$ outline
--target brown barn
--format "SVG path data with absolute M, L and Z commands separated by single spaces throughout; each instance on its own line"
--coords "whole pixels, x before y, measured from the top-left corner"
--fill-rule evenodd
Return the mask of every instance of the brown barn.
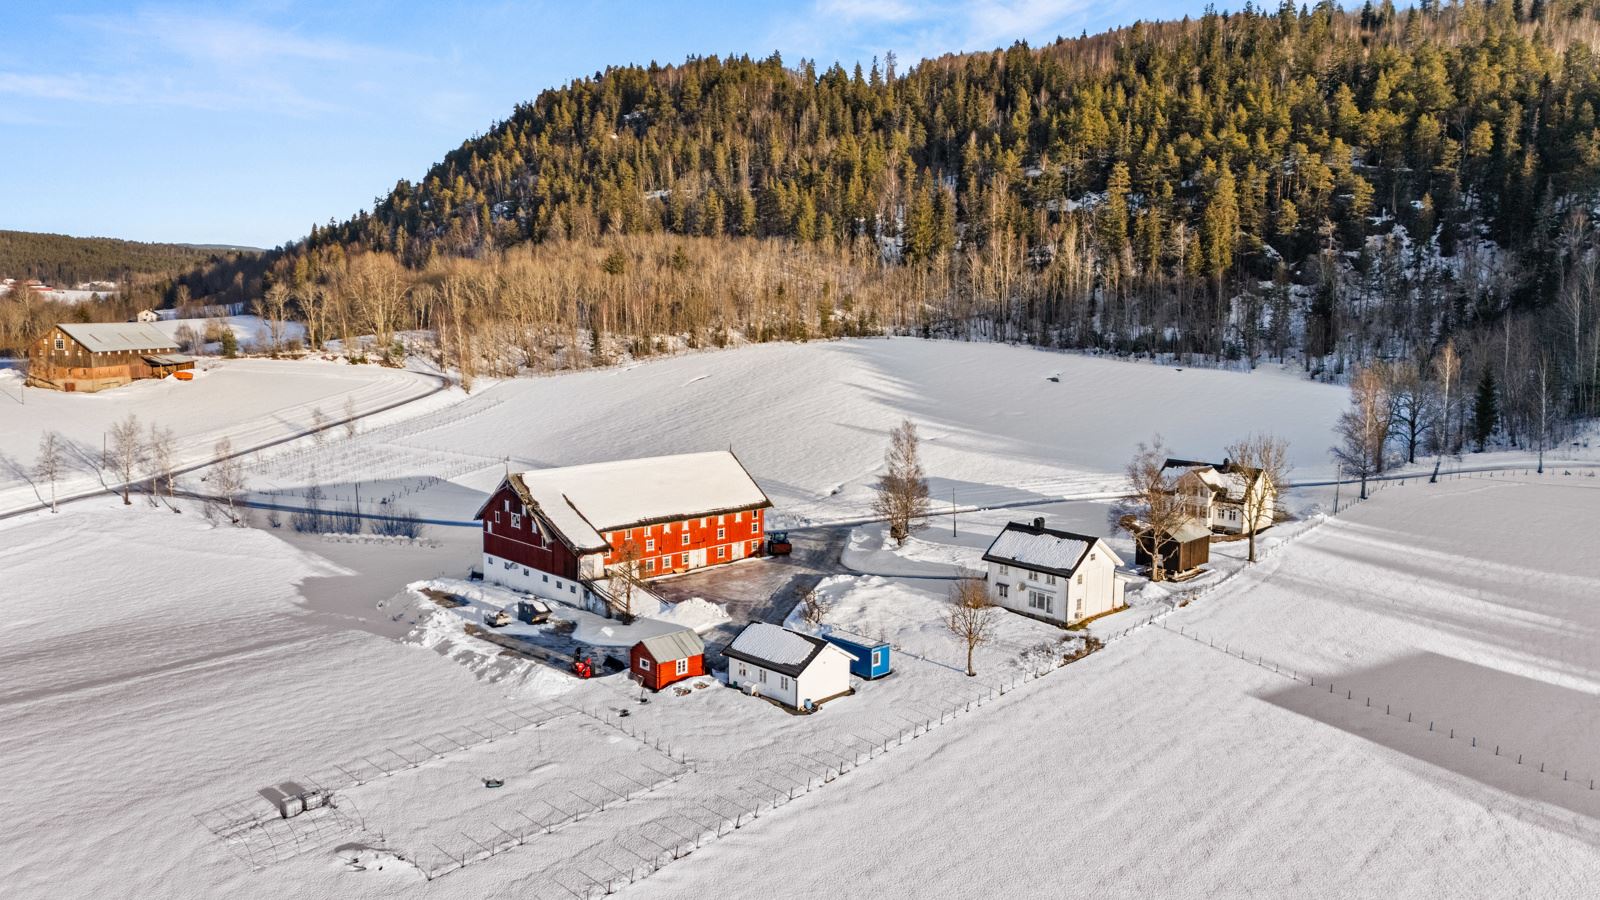
M 29 353 L 28 385 L 72 392 L 93 392 L 123 385 L 139 379 L 164 377 L 176 371 L 193 369 L 194 358 L 177 354 L 178 344 L 149 323 L 109 323 L 105 324 L 59 324 L 35 342 Z
M 1209 561 L 1210 530 L 1195 519 L 1187 519 L 1184 523 L 1161 537 L 1159 541 L 1151 541 L 1152 529 L 1147 525 L 1135 532 L 1136 557 L 1135 562 L 1137 566 L 1149 567 L 1152 563 L 1152 542 L 1161 557 L 1163 570 L 1170 575 L 1178 575 L 1196 570 Z
M 698 634 L 688 628 L 646 638 L 634 645 L 630 654 L 630 668 L 640 684 L 655 691 L 660 691 L 674 682 L 704 675 L 703 644 Z

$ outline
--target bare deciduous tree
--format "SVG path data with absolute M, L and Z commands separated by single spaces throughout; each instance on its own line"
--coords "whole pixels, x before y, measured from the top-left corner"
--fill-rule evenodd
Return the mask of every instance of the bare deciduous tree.
M 269 354 L 275 359 L 283 349 L 287 327 L 288 310 L 291 294 L 288 286 L 281 281 L 268 287 L 258 305 L 258 313 L 264 321 L 267 333 Z
M 642 551 L 635 541 L 626 541 L 618 552 L 618 560 L 609 566 L 609 586 L 612 599 L 612 607 L 618 618 L 623 624 L 631 624 L 635 619 L 634 605 L 636 593 L 642 589 L 640 575 Z
M 1242 504 L 1245 525 L 1248 535 L 1248 560 L 1254 563 L 1257 559 L 1256 537 L 1262 520 L 1269 519 L 1275 512 L 1277 498 L 1286 482 L 1291 465 L 1288 458 L 1288 442 L 1284 439 L 1266 434 L 1254 434 L 1229 446 L 1227 450 L 1230 462 L 1243 470 L 1246 486 Z
M 989 598 L 987 587 L 981 578 L 967 573 L 951 586 L 945 621 L 948 628 L 966 647 L 966 675 L 975 677 L 974 654 L 976 648 L 990 641 L 997 622 L 999 611 Z
M 1460 374 L 1461 363 L 1453 342 L 1447 340 L 1433 362 L 1433 368 L 1441 390 L 1441 400 L 1438 410 L 1442 418 L 1440 426 L 1435 429 L 1434 440 L 1438 450 L 1435 468 L 1429 482 L 1436 482 L 1442 463 L 1443 456 L 1452 448 L 1452 433 L 1450 427 L 1451 397 L 1453 386 Z
M 318 406 L 313 409 L 311 415 L 310 428 L 313 440 L 316 445 L 320 446 L 326 441 L 328 420 L 326 413 Z
M 357 409 L 353 397 L 347 397 L 344 406 L 344 426 L 347 439 L 353 439 L 358 435 L 359 423 L 357 417 Z
M 814 627 L 819 626 L 823 623 L 827 613 L 827 606 L 818 589 L 812 588 L 801 594 L 799 599 L 803 621 Z
M 1351 408 L 1342 414 L 1336 430 L 1341 442 L 1330 450 L 1343 469 L 1360 477 L 1360 499 L 1368 497 L 1368 478 L 1382 472 L 1390 424 L 1392 420 L 1382 377 L 1374 367 L 1366 367 L 1356 371 L 1351 380 Z
M 151 486 L 152 499 L 164 497 L 167 504 L 175 513 L 179 511 L 174 502 L 176 483 L 176 439 L 172 430 L 152 423 L 149 429 L 146 457 Z
M 64 467 L 63 442 L 59 433 L 53 430 L 49 430 L 41 434 L 38 453 L 34 469 L 36 477 L 48 483 L 50 491 L 50 506 L 52 514 L 58 512 L 57 493 L 57 485 Z
M 1165 581 L 1165 572 L 1160 547 L 1164 539 L 1194 514 L 1194 500 L 1187 492 L 1188 486 L 1181 484 L 1179 476 L 1169 473 L 1165 466 L 1168 452 L 1160 435 L 1156 435 L 1149 444 L 1141 442 L 1126 469 L 1130 490 L 1131 514 L 1122 520 L 1137 542 L 1146 548 L 1151 560 L 1150 577 L 1153 582 Z
M 141 468 L 145 452 L 143 430 L 135 415 L 130 413 L 126 418 L 112 425 L 108 433 L 103 463 L 115 476 L 125 505 L 131 505 L 131 487 Z
M 929 490 L 919 457 L 919 438 L 914 424 L 907 418 L 891 432 L 891 443 L 885 455 L 886 470 L 875 485 L 876 495 L 873 506 L 875 513 L 888 522 L 890 537 L 902 546 L 914 529 L 921 526 L 929 512 Z
M 233 447 L 229 438 L 224 437 L 214 445 L 214 457 L 217 461 L 206 478 L 211 492 L 218 499 L 226 503 L 228 519 L 234 524 L 242 524 L 242 518 L 236 513 L 236 498 L 245 491 L 245 477 L 243 465 L 239 459 L 233 456 Z

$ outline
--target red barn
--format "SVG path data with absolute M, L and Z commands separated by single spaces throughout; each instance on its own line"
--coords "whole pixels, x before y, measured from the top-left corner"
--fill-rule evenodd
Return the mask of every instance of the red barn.
M 590 464 L 509 474 L 475 516 L 483 526 L 484 579 L 522 591 L 571 602 L 584 601 L 585 583 L 602 576 L 627 555 L 635 561 L 637 577 L 645 579 L 729 562 L 758 554 L 765 537 L 764 511 L 772 504 L 732 452 L 718 451 Z
M 688 628 L 646 638 L 633 645 L 630 654 L 630 668 L 638 683 L 658 692 L 676 681 L 704 675 L 703 644 L 698 634 Z

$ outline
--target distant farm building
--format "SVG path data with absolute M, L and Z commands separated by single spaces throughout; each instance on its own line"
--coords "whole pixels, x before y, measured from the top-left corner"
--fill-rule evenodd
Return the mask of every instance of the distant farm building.
M 630 668 L 635 678 L 641 685 L 655 691 L 660 691 L 675 682 L 704 675 L 704 647 L 701 638 L 692 629 L 684 629 L 646 638 L 634 645 L 630 652 Z
M 135 322 L 146 324 L 152 324 L 159 321 L 159 317 L 155 311 L 149 309 L 139 310 L 135 318 Z
M 752 694 L 762 696 L 794 709 L 807 710 L 850 691 L 850 664 L 855 657 L 842 648 L 825 640 L 766 623 L 751 623 L 723 651 L 728 663 L 728 684 Z
M 994 540 L 982 558 L 988 565 L 987 582 L 991 601 L 1003 608 L 1056 624 L 1067 625 L 1124 607 L 1125 577 L 1118 569 L 1124 562 L 1100 539 L 1093 536 L 1046 528 L 1041 517 L 1029 523 L 1011 522 Z
M 179 355 L 177 343 L 152 325 L 144 323 L 114 323 L 110 324 L 59 324 L 36 341 L 29 351 L 28 385 L 72 392 L 94 392 L 127 384 L 135 380 L 162 377 L 195 367 L 193 357 Z
M 833 630 L 821 637 L 849 653 L 853 658 L 849 668 L 852 675 L 865 680 L 871 680 L 888 675 L 892 671 L 891 648 L 889 642 L 847 632 Z
M 1189 518 L 1177 527 L 1159 533 L 1147 524 L 1136 522 L 1130 523 L 1136 546 L 1135 565 L 1150 568 L 1155 554 L 1159 554 L 1163 571 L 1168 577 L 1178 577 L 1195 572 L 1209 561 L 1209 548 L 1211 541 L 1211 531 L 1197 519 Z
M 484 579 L 543 597 L 570 600 L 620 566 L 630 567 L 638 581 L 730 562 L 758 554 L 765 537 L 764 511 L 772 504 L 736 457 L 727 450 L 590 464 L 509 474 L 474 517 L 482 522 Z
M 1248 531 L 1249 507 L 1256 506 L 1256 532 L 1270 527 L 1275 519 L 1276 488 L 1258 469 L 1237 465 L 1226 459 L 1220 464 L 1169 458 L 1164 462 L 1164 469 L 1183 469 L 1177 480 L 1178 490 L 1188 498 L 1191 514 L 1213 531 L 1228 534 L 1241 534 Z

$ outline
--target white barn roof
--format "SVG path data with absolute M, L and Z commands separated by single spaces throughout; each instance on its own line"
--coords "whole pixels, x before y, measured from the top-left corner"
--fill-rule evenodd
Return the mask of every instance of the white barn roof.
M 727 450 L 605 462 L 511 474 L 511 485 L 530 507 L 535 508 L 579 551 L 608 549 L 603 532 L 657 523 L 769 507 L 771 502 L 734 455 Z
M 87 349 L 94 352 L 143 352 L 178 348 L 177 343 L 152 325 L 144 323 L 64 324 L 56 326 Z

